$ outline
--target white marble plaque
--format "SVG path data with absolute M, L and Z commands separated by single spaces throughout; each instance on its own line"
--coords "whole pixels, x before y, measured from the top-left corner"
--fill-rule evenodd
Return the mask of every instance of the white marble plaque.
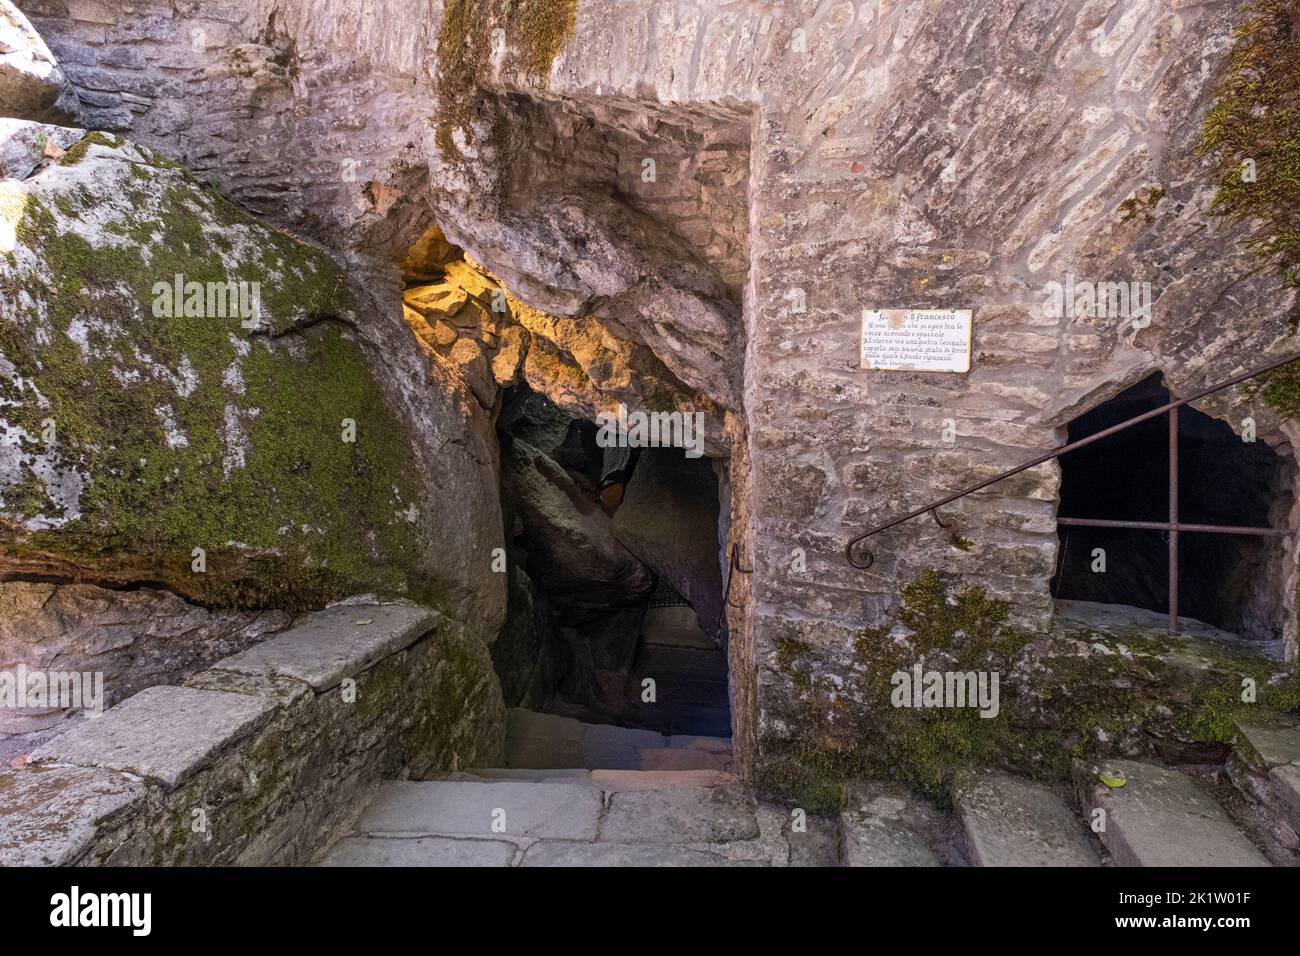
M 861 342 L 861 367 L 865 369 L 963 373 L 970 371 L 972 310 L 912 309 L 864 309 Z

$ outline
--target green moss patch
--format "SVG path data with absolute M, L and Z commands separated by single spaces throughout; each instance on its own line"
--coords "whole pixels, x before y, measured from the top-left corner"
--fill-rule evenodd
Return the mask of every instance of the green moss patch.
M 1200 153 L 1212 157 L 1212 173 L 1217 190 L 1212 211 L 1236 221 L 1255 223 L 1247 244 L 1278 272 L 1287 286 L 1300 288 L 1300 82 L 1300 0 L 1258 0 L 1250 17 L 1236 29 L 1224 76 L 1217 88 L 1216 101 L 1205 119 Z
M 103 217 L 104 202 L 73 189 L 29 194 L 18 229 L 18 245 L 38 258 L 0 260 L 0 278 L 16 295 L 18 310 L 0 319 L 0 351 L 17 372 L 0 378 L 5 420 L 28 434 L 25 453 L 56 457 L 59 470 L 84 476 L 76 516 L 55 513 L 50 496 L 2 488 L 4 511 L 27 518 L 40 514 L 56 526 L 27 531 L 12 521 L 1 535 L 16 556 L 52 556 L 95 577 L 158 580 L 201 602 L 219 605 L 306 608 L 361 590 L 410 593 L 418 588 L 405 572 L 420 556 L 408 510 L 417 504 L 413 451 L 344 320 L 353 304 L 342 273 L 323 252 L 263 226 L 153 153 L 104 190 L 128 201 L 131 215 Z M 253 334 L 232 317 L 158 316 L 155 285 L 178 276 L 201 283 L 258 282 L 265 329 Z M 79 163 L 96 143 L 113 148 L 117 141 L 91 136 L 63 157 Z M 206 551 L 207 572 L 192 571 L 193 549 Z M 57 427 L 53 445 L 37 439 L 47 419 Z M 355 441 L 345 441 L 345 420 L 355 421 Z
M 989 599 L 980 587 L 953 588 L 936 572 L 928 571 L 902 589 L 900 601 L 883 625 L 856 633 L 848 657 L 836 660 L 795 633 L 777 635 L 773 657 L 777 684 L 765 693 L 772 703 L 759 746 L 757 781 L 761 789 L 812 810 L 839 809 L 850 781 L 869 777 L 899 781 L 942 803 L 963 770 L 998 768 L 1047 780 L 1066 780 L 1075 759 L 1213 745 L 1231 741 L 1235 720 L 1262 720 L 1300 708 L 1300 683 L 1279 664 L 1233 647 L 1136 632 L 1118 635 L 1057 627 L 1050 635 L 1031 635 L 1009 625 L 1007 603 Z M 983 718 L 976 707 L 897 707 L 891 700 L 894 673 L 906 673 L 918 662 L 924 671 L 999 673 L 998 716 Z M 1243 679 L 1255 682 L 1256 701 L 1242 701 Z
M 438 87 L 440 111 L 435 139 L 445 158 L 460 156 L 453 135 L 458 128 L 467 136 L 474 115 L 480 80 L 486 72 L 492 58 L 494 30 L 501 30 L 510 54 L 504 64 L 507 69 L 516 69 L 543 87 L 555 58 L 575 30 L 577 0 L 447 0 L 438 46 Z M 507 132 L 498 125 L 493 131 L 494 136 L 504 136 Z

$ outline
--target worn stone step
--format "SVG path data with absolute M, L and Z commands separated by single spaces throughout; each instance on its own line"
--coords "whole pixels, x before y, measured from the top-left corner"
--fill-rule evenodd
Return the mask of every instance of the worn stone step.
M 1300 846 L 1300 724 L 1280 721 L 1266 724 L 1249 724 L 1240 722 L 1236 725 L 1235 752 L 1236 760 L 1229 762 L 1229 773 L 1237 787 L 1260 804 L 1271 821 L 1275 835 L 1283 846 L 1295 852 Z
M 719 844 L 758 839 L 760 835 L 755 802 L 738 786 L 686 787 L 649 790 L 626 790 L 612 795 L 599 829 L 599 841 L 612 843 L 691 844 Z
M 896 787 L 887 784 L 867 783 L 862 791 L 850 795 L 850 808 L 840 814 L 838 822 L 838 854 L 841 865 L 851 867 L 939 867 L 942 863 L 933 849 L 934 836 L 939 823 L 938 815 L 922 802 Z
M 600 791 L 588 785 L 571 783 L 498 781 L 396 781 L 385 783 L 358 820 L 357 831 L 372 835 L 457 836 L 484 838 L 544 838 L 594 841 L 603 805 Z
M 1244 762 L 1253 767 L 1266 771 L 1281 766 L 1300 762 L 1300 726 L 1292 723 L 1283 723 L 1260 725 L 1238 722 L 1235 726 L 1236 731 L 1235 750 Z
M 1100 865 L 1100 860 L 1077 816 L 1057 794 L 1043 786 L 1007 774 L 983 774 L 956 790 L 954 801 L 969 857 L 973 865 L 991 867 L 1094 867 Z
M 738 781 L 734 773 L 711 770 L 589 770 L 584 769 L 556 770 L 501 768 L 479 768 L 457 775 L 455 779 L 501 780 L 548 783 L 566 783 L 586 785 L 607 792 L 617 792 L 627 790 L 661 789 L 669 787 L 696 787 L 734 785 Z
M 1101 768 L 1081 763 L 1075 766 L 1076 789 L 1088 820 L 1097 808 L 1105 810 L 1104 823 L 1097 834 L 1117 865 L 1124 866 L 1206 867 L 1211 866 L 1268 866 L 1267 860 L 1233 822 L 1219 804 L 1189 776 L 1177 771 L 1135 761 L 1119 760 L 1105 763 Z M 1113 788 L 1098 780 L 1098 771 L 1124 778 L 1124 786 Z
M 489 839 L 472 839 L 452 837 L 378 837 L 358 836 L 343 839 L 328 851 L 318 864 L 322 866 L 357 867 L 509 867 L 518 851 L 514 843 Z
M 519 865 L 525 867 L 687 867 L 762 866 L 763 862 L 754 860 L 732 860 L 710 851 L 673 845 L 658 845 L 607 843 L 586 844 L 551 841 L 539 841 L 526 851 Z
M 549 769 L 578 768 L 610 770 L 702 770 L 729 771 L 732 759 L 729 738 L 682 735 L 670 738 L 656 731 L 582 722 L 572 718 L 514 709 L 508 713 L 504 763 L 506 768 Z

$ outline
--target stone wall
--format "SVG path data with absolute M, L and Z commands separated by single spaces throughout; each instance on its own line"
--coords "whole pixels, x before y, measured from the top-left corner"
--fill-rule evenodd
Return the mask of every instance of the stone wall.
M 1249 7 L 1234 0 L 1028 0 L 1000 5 L 806 0 L 786 4 L 632 0 L 578 3 L 572 37 L 540 72 L 524 38 L 486 3 L 473 33 L 447 49 L 462 52 L 500 22 L 507 45 L 476 80 L 490 95 L 653 111 L 709 108 L 749 117 L 747 289 L 742 320 L 728 327 L 719 368 L 683 360 L 673 333 L 690 334 L 700 310 L 661 316 L 656 355 L 732 412 L 733 539 L 747 568 L 733 594 L 732 691 L 741 767 L 761 761 L 764 737 L 784 732 L 768 715 L 790 691 L 776 652 L 777 636 L 794 634 L 837 657 L 858 628 L 883 621 L 902 584 L 935 567 L 1012 601 L 1017 622 L 1043 628 L 1054 611 L 1047 585 L 1056 560 L 1056 466 L 1046 465 L 948 508 L 968 548 L 925 520 L 882 534 L 869 572 L 847 566 L 842 547 L 856 531 L 1060 444 L 1068 420 L 1155 371 L 1180 395 L 1295 348 L 1287 318 L 1296 303 L 1240 244 L 1242 232 L 1208 213 L 1214 190 L 1195 147 L 1232 29 Z M 372 256 L 404 250 L 432 220 L 527 302 L 568 315 L 589 307 L 602 290 L 570 261 L 576 252 L 502 207 L 503 172 L 528 155 L 499 152 L 485 100 L 440 76 L 441 3 L 269 0 L 207 4 L 141 4 L 128 16 L 88 0 L 29 0 L 23 4 L 80 92 L 104 118 L 208 171 L 238 200 Z M 862 308 L 946 307 L 974 309 L 973 370 L 964 376 L 861 371 L 856 354 Z M 1073 274 L 1081 280 L 1150 282 L 1154 301 L 1152 324 L 1056 315 L 1044 308 L 1045 286 Z M 1263 440 L 1286 451 L 1295 430 L 1263 404 L 1233 393 L 1202 407 L 1234 424 L 1253 416 Z M 1290 655 L 1295 653 L 1293 553 L 1282 576 Z M 465 97 L 471 108 L 453 119 L 441 98 Z M 738 399 L 710 388 L 730 378 Z
M 359 810 L 369 790 L 383 779 L 425 776 L 432 772 L 496 764 L 503 744 L 505 710 L 486 646 L 444 615 L 410 605 L 355 603 L 311 614 L 280 636 L 228 658 L 179 686 L 153 686 L 38 748 L 25 766 L 0 774 L 0 865 L 291 864 L 306 862 Z

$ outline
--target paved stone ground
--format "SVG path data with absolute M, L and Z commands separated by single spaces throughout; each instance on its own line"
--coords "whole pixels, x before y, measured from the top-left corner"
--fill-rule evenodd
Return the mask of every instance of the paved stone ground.
M 702 770 L 670 774 L 641 771 L 613 771 L 614 777 L 599 777 L 600 771 L 525 781 L 460 774 L 441 781 L 388 782 L 361 816 L 354 831 L 329 850 L 320 862 L 327 866 L 431 865 L 436 866 L 761 866 L 833 865 L 836 861 L 834 823 L 808 816 L 806 830 L 792 831 L 792 815 L 785 809 L 755 801 L 729 776 L 711 784 Z
M 1101 865 L 1204 867 L 1296 862 L 1270 851 L 1267 857 L 1254 845 L 1259 836 L 1221 790 L 1215 797 L 1187 773 L 1133 761 L 1076 767 L 1076 794 L 1001 773 L 970 774 L 955 788 L 952 813 L 946 813 L 889 782 L 867 781 L 850 787 L 848 806 L 835 821 L 752 799 L 731 773 L 715 767 L 668 770 L 601 768 L 600 761 L 636 762 L 629 756 L 662 749 L 654 734 L 516 710 L 510 715 L 516 755 L 541 755 L 542 762 L 587 761 L 587 766 L 504 767 L 451 774 L 437 781 L 386 783 L 361 815 L 353 831 L 319 857 L 326 866 L 802 866 L 899 867 L 923 866 L 1094 867 Z M 1254 760 L 1255 772 L 1300 778 L 1300 727 L 1243 728 L 1239 749 Z M 669 740 L 667 749 L 730 756 L 724 739 Z M 1291 807 L 1281 785 L 1273 784 L 1276 810 L 1285 817 Z M 1096 834 L 1089 828 L 1096 808 L 1104 809 L 1104 827 Z M 1106 786 L 1099 774 L 1124 779 L 1121 787 Z

